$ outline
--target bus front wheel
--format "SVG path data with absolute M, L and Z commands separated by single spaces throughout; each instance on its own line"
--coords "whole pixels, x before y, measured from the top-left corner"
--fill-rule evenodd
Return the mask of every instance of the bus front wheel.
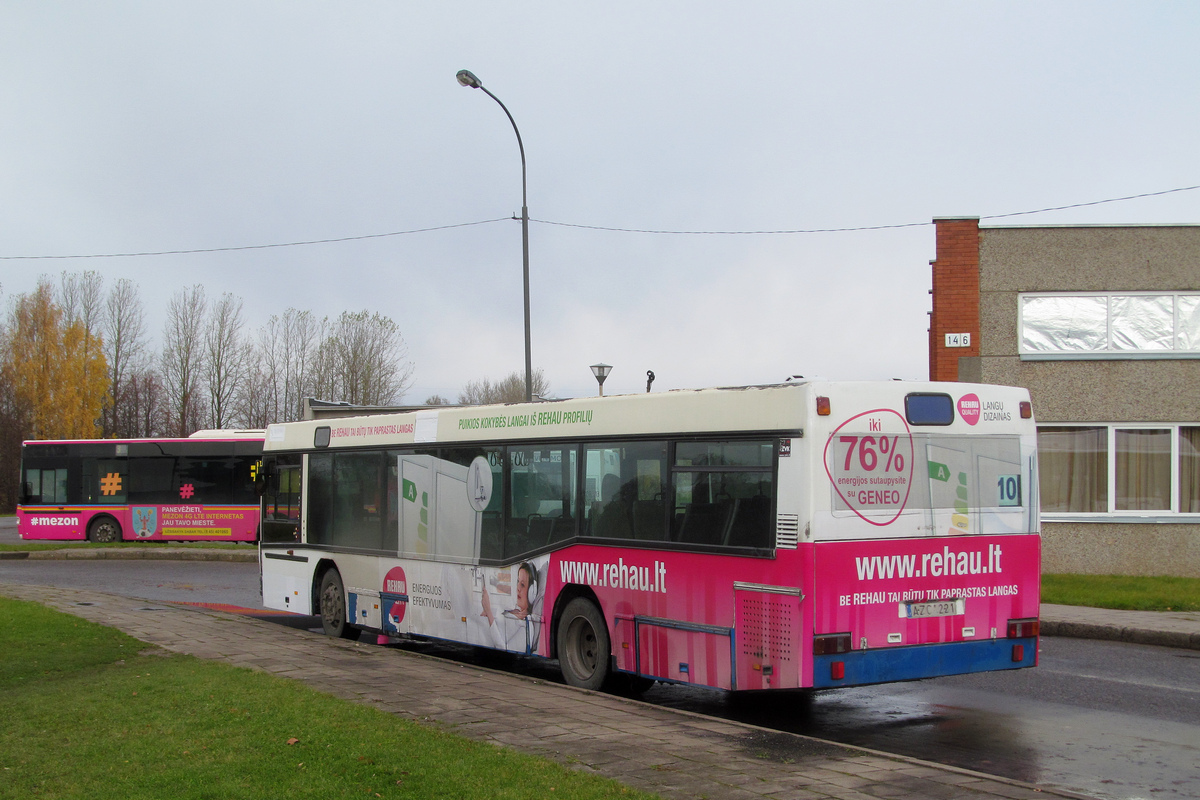
M 328 636 L 354 640 L 359 637 L 359 630 L 348 624 L 346 595 L 339 572 L 335 569 L 330 569 L 322 577 L 319 594 L 319 610 L 324 632 Z
M 102 517 L 92 521 L 88 528 L 87 539 L 94 543 L 113 543 L 121 540 L 122 532 L 119 524 L 112 517 Z
M 586 598 L 579 597 L 570 601 L 564 610 L 559 622 L 557 648 L 562 674 L 568 684 L 582 688 L 596 690 L 601 688 L 608 676 L 610 656 L 610 642 L 603 616 L 595 604 Z

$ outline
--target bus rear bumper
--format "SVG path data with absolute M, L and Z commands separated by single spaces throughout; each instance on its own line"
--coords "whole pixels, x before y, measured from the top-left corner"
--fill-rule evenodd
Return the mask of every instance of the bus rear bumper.
M 922 679 L 947 675 L 1035 667 L 1037 655 L 1037 637 L 1029 637 L 862 650 L 832 655 L 814 656 L 813 688 L 828 688 Z

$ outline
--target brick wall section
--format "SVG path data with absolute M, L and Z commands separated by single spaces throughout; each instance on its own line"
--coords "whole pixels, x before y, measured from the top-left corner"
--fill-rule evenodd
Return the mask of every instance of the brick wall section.
M 936 381 L 958 381 L 958 358 L 979 356 L 980 332 L 979 218 L 959 218 L 954 219 L 935 219 L 936 235 L 936 258 L 932 263 L 932 308 L 929 332 L 929 378 Z M 949 333 L 971 333 L 971 347 L 945 348 L 945 336 Z

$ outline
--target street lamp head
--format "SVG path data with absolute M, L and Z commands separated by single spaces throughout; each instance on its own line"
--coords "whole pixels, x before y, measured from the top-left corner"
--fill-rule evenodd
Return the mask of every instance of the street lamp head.
M 482 83 L 474 74 L 467 70 L 459 70 L 456 76 L 459 83 L 464 87 L 477 88 L 482 88 Z
M 609 364 L 599 363 L 589 366 L 598 382 L 600 395 L 603 396 L 603 385 L 612 368 Z

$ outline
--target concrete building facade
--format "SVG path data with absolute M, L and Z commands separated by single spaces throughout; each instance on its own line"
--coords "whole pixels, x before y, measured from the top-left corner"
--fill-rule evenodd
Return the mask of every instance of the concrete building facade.
M 1029 388 L 1039 431 L 1044 572 L 1200 576 L 1200 225 L 980 227 L 978 218 L 936 219 L 937 255 L 932 266 L 929 360 L 931 380 L 976 381 Z

